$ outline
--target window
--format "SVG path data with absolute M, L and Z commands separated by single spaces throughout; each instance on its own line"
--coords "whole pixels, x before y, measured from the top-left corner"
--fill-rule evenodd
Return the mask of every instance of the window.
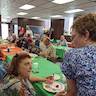
M 2 35 L 2 39 L 7 39 L 8 35 L 8 24 L 1 24 L 1 29 Z

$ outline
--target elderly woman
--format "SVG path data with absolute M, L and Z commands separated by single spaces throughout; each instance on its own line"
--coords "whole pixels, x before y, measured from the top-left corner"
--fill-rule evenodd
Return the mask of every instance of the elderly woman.
M 62 36 L 61 34 L 60 39 L 60 40 L 57 45 L 63 46 L 67 46 L 67 42 L 63 34 Z
M 37 96 L 33 87 L 31 83 L 29 82 L 32 81 L 46 81 L 46 79 L 43 79 L 30 77 L 30 73 L 32 70 L 31 71 L 32 67 L 31 68 L 32 64 L 32 61 L 30 55 L 26 53 L 18 53 L 20 54 L 16 54 L 13 58 L 10 67 L 9 65 L 8 74 L 4 79 L 4 85 L 2 89 L 2 91 L 0 94 L 0 96 L 10 96 L 14 96 L 13 94 L 15 94 L 15 96 L 32 96 Z M 2 95 L 1 94 L 1 93 L 4 94 Z
M 65 92 L 62 92 L 56 95 L 57 96 L 96 96 L 96 13 L 92 14 L 91 13 L 86 15 L 78 17 L 73 24 L 72 29 L 72 35 L 73 39 L 72 42 L 75 48 L 71 50 L 67 53 L 65 54 L 64 61 L 61 67 L 62 71 L 65 75 L 67 79 L 68 87 L 67 94 L 65 95 L 62 94 Z
M 54 49 L 52 44 L 51 43 L 49 38 L 48 37 L 44 37 L 43 40 L 40 45 L 41 52 L 38 54 L 40 55 L 47 58 L 48 59 L 54 62 L 56 61 L 56 53 Z

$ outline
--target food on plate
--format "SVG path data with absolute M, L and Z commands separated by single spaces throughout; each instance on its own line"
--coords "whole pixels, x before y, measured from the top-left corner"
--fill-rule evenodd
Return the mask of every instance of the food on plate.
M 46 76 L 47 82 L 45 83 L 52 84 L 54 81 L 54 77 L 52 76 L 48 76 L 47 78 Z
M 57 89 L 59 86 L 60 85 L 56 85 Z
M 60 83 L 62 82 L 56 82 L 55 80 L 52 84 L 44 83 L 43 84 L 43 88 L 48 91 L 51 92 L 55 93 L 56 92 L 60 92 L 64 90 L 65 88 L 64 84 Z
M 60 75 L 58 74 L 54 74 L 54 80 L 59 80 L 60 79 Z
M 45 85 L 46 88 L 50 88 L 50 86 L 49 85 Z

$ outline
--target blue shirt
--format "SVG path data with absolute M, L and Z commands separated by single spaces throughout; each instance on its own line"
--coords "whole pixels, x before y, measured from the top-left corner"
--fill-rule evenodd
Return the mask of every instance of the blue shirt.
M 81 48 L 76 48 L 72 49 L 67 53 L 65 55 L 63 63 L 61 66 L 62 71 L 66 77 L 67 79 L 71 79 L 76 81 L 77 91 L 77 95 L 75 96 L 96 96 L 96 46 L 89 45 Z
M 2 80 L 4 75 L 6 72 L 6 71 L 3 65 L 1 59 L 0 61 L 0 80 Z

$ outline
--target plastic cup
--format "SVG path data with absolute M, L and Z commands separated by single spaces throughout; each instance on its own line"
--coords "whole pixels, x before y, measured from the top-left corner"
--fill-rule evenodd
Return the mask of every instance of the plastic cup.
M 32 72 L 35 73 L 39 73 L 39 64 L 37 63 L 33 63 L 32 66 Z

